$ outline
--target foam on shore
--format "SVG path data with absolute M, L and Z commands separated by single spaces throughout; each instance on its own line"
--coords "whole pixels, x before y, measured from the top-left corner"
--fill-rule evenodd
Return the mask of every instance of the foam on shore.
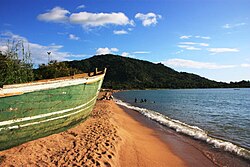
M 182 122 L 181 121 L 172 119 L 164 115 L 154 111 L 139 107 L 133 106 L 120 100 L 116 99 L 116 103 L 120 105 L 136 111 L 149 118 L 161 124 L 162 125 L 166 126 L 175 130 L 176 132 L 181 133 L 206 142 L 212 145 L 217 148 L 220 148 L 224 150 L 235 154 L 242 157 L 250 160 L 250 151 L 237 145 L 230 142 L 215 138 L 216 137 L 209 136 L 207 132 L 204 130 L 196 126 L 192 126 Z

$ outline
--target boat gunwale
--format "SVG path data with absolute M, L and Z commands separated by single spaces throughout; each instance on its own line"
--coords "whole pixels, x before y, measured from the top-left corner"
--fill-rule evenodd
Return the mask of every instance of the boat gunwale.
M 62 77 L 53 79 L 41 80 L 36 81 L 27 83 L 16 84 L 8 85 L 4 85 L 4 87 L 2 88 L 0 88 L 0 98 L 13 96 L 17 95 L 21 95 L 25 93 L 37 91 L 52 89 L 68 86 L 70 86 L 82 84 L 90 84 L 95 82 L 103 78 L 106 72 L 106 69 L 104 69 L 104 71 L 99 72 L 92 76 L 87 76 L 86 74 L 88 73 L 79 74 L 73 75 L 75 76 Z

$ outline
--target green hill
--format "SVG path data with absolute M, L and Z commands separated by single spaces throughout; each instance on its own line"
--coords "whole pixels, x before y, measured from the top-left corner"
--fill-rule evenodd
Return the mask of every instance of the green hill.
M 108 54 L 109 55 L 104 55 L 94 56 L 85 60 L 64 62 L 71 68 L 74 68 L 81 71 L 93 71 L 96 67 L 99 69 L 103 69 L 107 66 L 107 74 L 106 74 L 103 86 L 106 88 L 121 89 L 134 89 L 157 88 L 211 88 L 230 87 L 230 85 L 226 83 L 217 82 L 201 77 L 197 75 L 183 72 L 178 72 L 160 63 L 156 64 L 147 61 L 139 60 L 131 58 Z
M 62 62 L 52 61 L 47 64 L 40 64 L 38 69 L 32 69 L 31 57 L 29 52 L 23 52 L 20 56 L 18 51 L 24 48 L 20 47 L 12 49 L 16 51 L 6 54 L 0 53 L 0 88 L 4 85 L 9 84 L 22 83 L 42 79 L 56 78 L 59 77 L 68 76 L 79 73 L 93 71 L 97 68 L 101 69 L 108 68 L 103 85 L 104 88 L 121 89 L 135 89 L 158 88 L 171 88 L 175 89 L 182 88 L 250 88 L 250 81 L 231 82 L 231 84 L 213 81 L 197 75 L 183 72 L 178 72 L 160 63 L 156 64 L 150 62 L 111 54 L 96 56 L 83 60 Z M 20 61 L 19 57 L 23 57 Z

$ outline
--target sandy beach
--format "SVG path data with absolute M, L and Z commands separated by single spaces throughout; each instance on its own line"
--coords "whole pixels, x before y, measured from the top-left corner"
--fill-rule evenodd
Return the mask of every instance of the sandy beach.
M 153 130 L 145 127 L 128 115 L 112 101 L 102 100 L 104 101 L 98 101 L 94 110 L 91 116 L 88 120 L 73 128 L 67 131 L 26 143 L 8 150 L 2 151 L 0 153 L 0 166 L 83 166 L 185 166 L 185 164 L 180 158 L 173 154 L 165 144 L 155 136 Z
M 77 126 L 71 129 L 61 133 L 53 135 L 23 144 L 19 146 L 0 152 L 0 166 L 102 166 L 129 167 L 133 166 L 144 167 L 148 166 L 150 167 L 155 166 L 159 167 L 164 166 L 217 166 L 201 152 L 188 144 L 184 144 L 174 138 L 171 134 L 163 136 L 148 123 L 147 120 L 137 113 L 132 111 L 127 111 L 123 108 L 119 106 L 112 100 L 102 100 L 97 102 L 92 114 L 89 119 Z

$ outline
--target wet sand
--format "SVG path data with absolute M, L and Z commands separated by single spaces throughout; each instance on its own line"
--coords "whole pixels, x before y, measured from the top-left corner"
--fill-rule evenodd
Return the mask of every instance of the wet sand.
M 0 166 L 102 166 L 127 167 L 136 166 L 140 167 L 153 166 L 161 167 L 174 166 L 216 166 L 211 160 L 195 147 L 178 139 L 174 133 L 168 132 L 163 133 L 162 129 L 153 122 L 147 119 L 134 111 L 123 108 L 117 105 L 114 101 L 103 100 L 97 102 L 92 114 L 89 119 L 77 126 L 64 132 L 46 137 L 26 143 L 16 147 L 0 152 Z

